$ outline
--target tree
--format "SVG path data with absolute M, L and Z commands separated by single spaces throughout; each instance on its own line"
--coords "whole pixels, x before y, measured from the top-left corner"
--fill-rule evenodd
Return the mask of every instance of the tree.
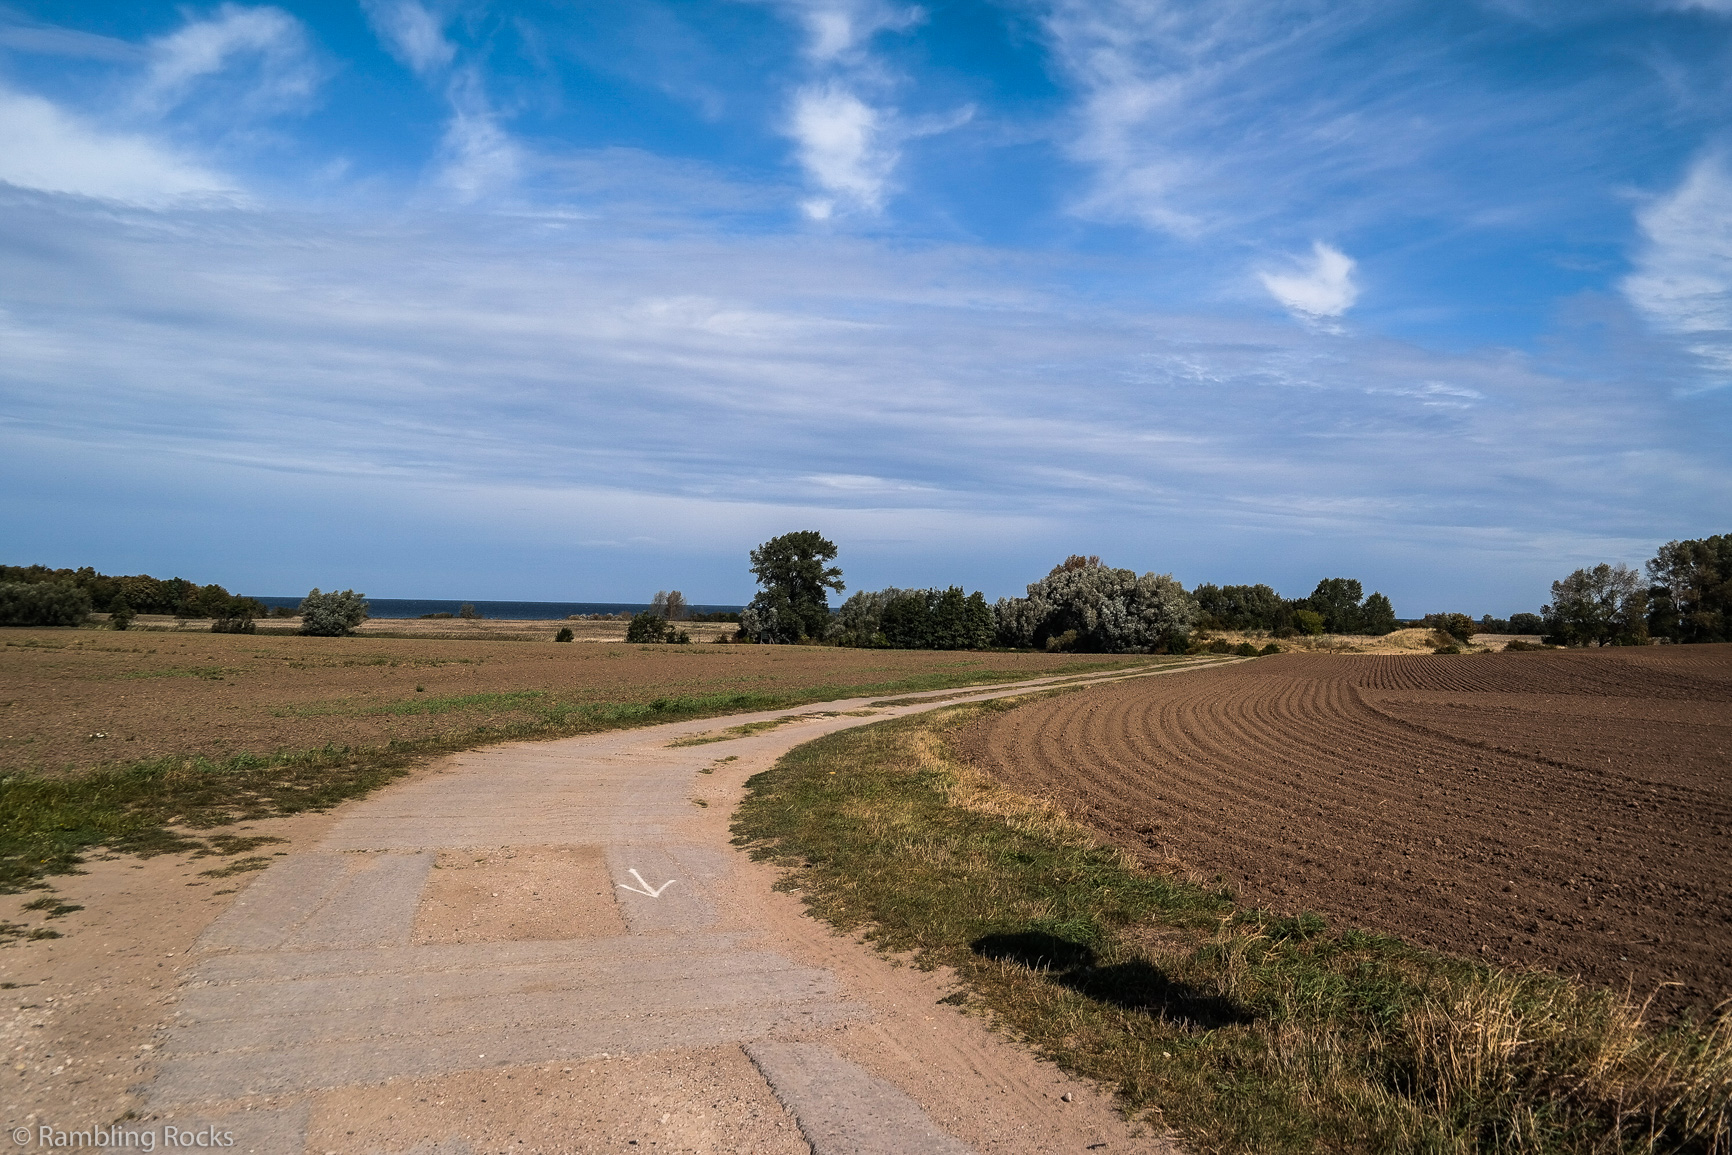
M 1529 613 L 1518 613 L 1512 615 L 1509 621 L 1509 633 L 1519 635 L 1537 635 L 1542 633 L 1544 629 L 1544 623 L 1540 615 Z
M 356 629 L 368 616 L 365 595 L 349 590 L 323 593 L 315 586 L 300 604 L 298 610 L 301 620 L 300 633 L 304 635 L 334 637 L 352 635 Z
M 1182 651 L 1199 612 L 1196 602 L 1170 575 L 1149 573 L 1138 576 L 1134 571 L 1103 566 L 1097 559 L 1072 557 L 1038 582 L 1028 585 L 1026 597 L 1000 599 L 994 608 L 999 640 L 1010 646 L 1070 648 L 1094 652 L 1151 652 L 1163 649 Z
M 1672 541 L 1660 547 L 1655 557 L 1645 564 L 1650 583 L 1648 625 L 1652 635 L 1683 643 L 1732 641 L 1732 533 L 1698 540 Z
M 804 638 L 821 639 L 829 632 L 830 620 L 827 591 L 841 592 L 844 588 L 839 567 L 825 565 L 837 557 L 837 547 L 815 531 L 801 531 L 778 536 L 750 552 L 751 571 L 763 589 L 741 615 L 741 630 L 755 641 L 771 643 L 794 643 Z
M 1326 621 L 1322 615 L 1309 609 L 1296 609 L 1294 613 L 1294 626 L 1299 633 L 1311 636 L 1319 636 L 1324 633 L 1326 626 Z
M 1372 636 L 1381 636 L 1391 633 L 1396 629 L 1397 621 L 1392 604 L 1388 598 L 1380 592 L 1374 592 L 1366 598 L 1360 609 L 1360 628 L 1362 633 Z
M 37 582 L 0 582 L 0 626 L 77 626 L 85 621 L 91 611 L 91 599 L 85 591 L 71 581 L 41 581 Z
M 1323 618 L 1325 631 L 1334 634 L 1353 634 L 1361 632 L 1360 602 L 1363 595 L 1362 584 L 1356 579 L 1332 578 L 1321 580 L 1309 597 L 1305 599 L 1305 607 Z
M 1204 628 L 1231 630 L 1264 630 L 1272 632 L 1292 625 L 1293 603 L 1283 598 L 1272 588 L 1263 584 L 1218 586 L 1206 584 L 1197 587 L 1192 593 L 1201 611 L 1198 626 Z
M 691 616 L 688 604 L 679 590 L 658 591 L 649 611 L 668 621 L 681 621 Z
M 483 616 L 478 614 L 473 604 L 467 603 L 462 603 L 456 617 L 466 620 L 475 620 L 479 619 Z
M 992 645 L 996 633 L 993 613 L 980 591 L 965 596 L 960 587 L 953 586 L 943 591 L 934 589 L 885 591 L 891 595 L 881 602 L 876 629 L 868 636 L 874 640 L 867 643 L 897 648 L 942 650 L 983 649 Z
M 129 629 L 136 615 L 132 608 L 123 597 L 116 597 L 110 604 L 110 615 L 109 624 L 112 629 L 122 631 Z
M 1647 628 L 1647 591 L 1638 573 L 1626 566 L 1602 563 L 1590 569 L 1578 569 L 1565 578 L 1552 583 L 1552 602 L 1541 609 L 1547 642 L 1565 645 L 1624 645 L 1647 644 L 1650 639 Z

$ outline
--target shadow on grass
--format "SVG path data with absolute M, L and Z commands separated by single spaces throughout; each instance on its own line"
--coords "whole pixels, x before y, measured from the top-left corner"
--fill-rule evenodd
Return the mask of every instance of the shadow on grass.
M 970 948 L 979 956 L 1048 973 L 1055 983 L 1093 1000 L 1127 1010 L 1144 1012 L 1167 1022 L 1204 1030 L 1251 1023 L 1256 1016 L 1233 1000 L 1200 990 L 1188 983 L 1171 979 L 1159 968 L 1142 958 L 1099 967 L 1092 947 L 1042 930 L 991 933 L 973 941 Z

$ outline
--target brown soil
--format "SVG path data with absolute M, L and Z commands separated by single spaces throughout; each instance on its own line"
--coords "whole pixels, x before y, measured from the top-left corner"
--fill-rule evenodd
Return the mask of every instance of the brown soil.
M 618 643 L 572 644 L 487 638 L 332 638 L 211 634 L 206 629 L 160 632 L 17 628 L 0 630 L 0 770 L 54 770 L 172 755 L 213 757 L 338 745 L 369 745 L 534 720 L 550 707 L 597 702 L 646 702 L 657 697 L 739 692 L 806 692 L 818 687 L 844 688 L 937 673 L 974 681 L 1035 677 L 1065 669 L 1120 665 L 1122 660 L 1046 654 L 980 654 L 712 644 L 631 646 Z
M 1103 687 L 1039 701 L 983 720 L 956 737 L 958 751 L 1016 789 L 1048 797 L 1146 862 L 1225 878 L 1247 903 L 1285 913 L 1315 911 L 1336 925 L 1351 925 L 1504 965 L 1543 967 L 1655 999 L 1660 1012 L 1711 1008 L 1732 993 L 1732 645 L 1627 650 L 1400 657 L 1278 656 L 1190 674 Z

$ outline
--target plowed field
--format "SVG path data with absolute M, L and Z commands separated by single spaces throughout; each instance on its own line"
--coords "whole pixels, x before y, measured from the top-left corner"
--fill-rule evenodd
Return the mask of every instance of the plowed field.
M 1544 967 L 1655 999 L 1661 1012 L 1710 1007 L 1732 995 L 1732 645 L 1609 651 L 1398 657 L 1281 656 L 1055 697 L 981 720 L 954 739 L 960 753 L 1018 790 L 1047 797 L 1149 863 L 1176 863 L 1231 883 L 1245 903 L 1285 913 L 1316 911 L 1336 926 L 1351 925 L 1504 965 Z

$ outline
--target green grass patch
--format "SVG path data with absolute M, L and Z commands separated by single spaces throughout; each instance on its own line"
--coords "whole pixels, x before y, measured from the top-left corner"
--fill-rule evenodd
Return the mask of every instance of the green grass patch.
M 1127 1107 L 1167 1121 L 1199 1152 L 1721 1152 L 1732 1146 L 1732 1021 L 1651 1026 L 1619 996 L 1542 974 L 1512 974 L 1348 928 L 1331 928 L 1313 913 L 1286 918 L 1239 906 L 1229 891 L 1142 870 L 1049 807 L 1004 791 L 948 754 L 943 731 L 1006 704 L 986 702 L 842 732 L 799 747 L 752 781 L 734 824 L 737 843 L 786 868 L 781 886 L 798 891 L 814 915 L 925 965 L 954 967 L 962 988 L 947 1000 L 981 1011 L 1067 1069 L 1114 1087 Z

